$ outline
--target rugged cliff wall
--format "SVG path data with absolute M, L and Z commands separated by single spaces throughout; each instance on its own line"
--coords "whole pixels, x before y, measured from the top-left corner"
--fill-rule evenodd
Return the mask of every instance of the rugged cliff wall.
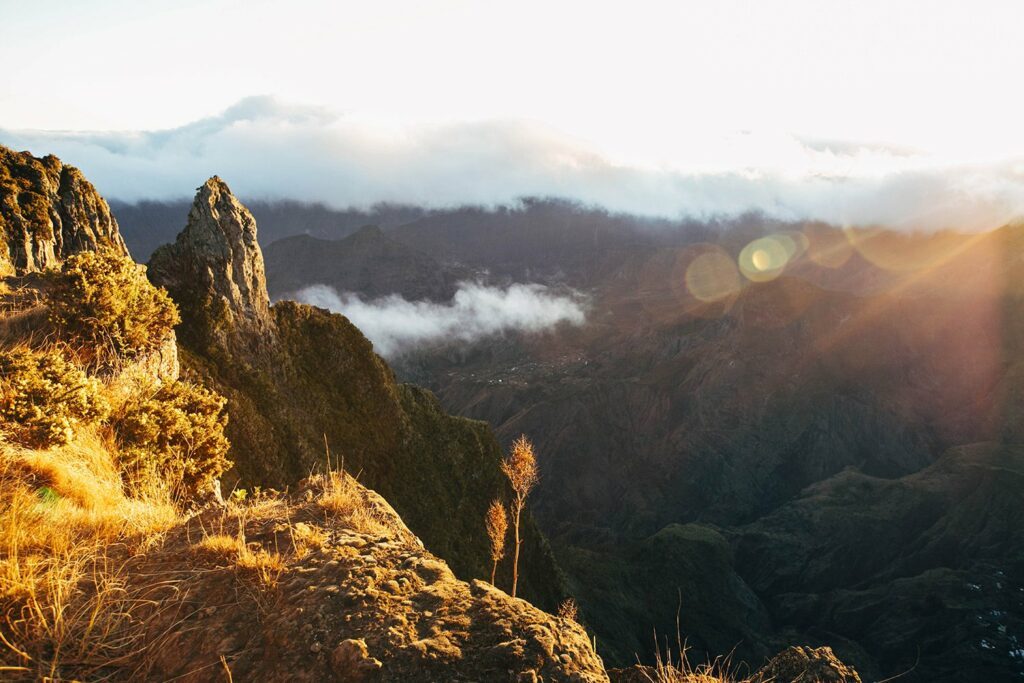
M 26 152 L 18 153 L 0 145 L 0 275 L 21 274 L 45 269 L 57 265 L 68 255 L 85 250 L 93 250 L 105 245 L 127 254 L 118 226 L 106 202 L 78 169 L 64 164 L 52 154 L 39 159 Z

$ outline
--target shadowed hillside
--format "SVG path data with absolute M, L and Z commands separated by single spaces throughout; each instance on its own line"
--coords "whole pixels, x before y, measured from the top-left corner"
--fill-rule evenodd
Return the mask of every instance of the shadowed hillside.
M 1022 282 L 1014 263 L 1024 244 L 1019 226 L 980 235 L 906 235 L 871 229 L 841 230 L 818 224 L 784 224 L 744 219 L 694 245 L 684 233 L 621 233 L 586 213 L 556 226 L 540 206 L 517 213 L 465 213 L 462 223 L 427 215 L 388 234 L 438 258 L 518 278 L 582 285 L 591 299 L 587 325 L 541 336 L 512 335 L 475 345 L 449 345 L 397 358 L 398 375 L 434 388 L 446 409 L 491 423 L 505 444 L 522 432 L 534 435 L 545 457 L 535 511 L 609 660 L 626 663 L 649 650 L 650 628 L 672 633 L 678 601 L 684 634 L 701 657 L 727 654 L 755 662 L 786 643 L 830 644 L 872 676 L 894 675 L 914 667 L 911 680 L 954 680 L 961 668 L 980 681 L 985 671 L 1016 672 L 1014 630 L 1022 606 L 996 586 L 1015 573 L 1020 560 L 1019 532 L 997 523 L 984 550 L 970 541 L 978 531 L 957 518 L 998 519 L 1024 492 L 1013 483 L 997 494 L 986 482 L 1005 467 L 1009 483 L 1021 473 L 1013 453 L 1019 434 Z M 815 611 L 837 609 L 840 592 L 844 613 L 867 609 L 881 594 L 901 595 L 907 606 L 900 617 L 880 605 L 872 618 L 824 618 Z M 1003 454 L 977 462 L 970 477 L 934 469 L 961 446 Z M 833 503 L 832 483 L 844 492 L 840 526 L 816 524 Z M 940 534 L 942 553 L 909 549 L 925 533 Z M 762 258 L 782 258 L 783 266 L 758 270 L 747 245 L 760 245 Z M 953 626 L 964 619 L 986 624 L 986 635 L 967 635 Z M 924 480 L 935 497 L 925 503 L 903 491 L 917 491 Z M 803 568 L 790 584 L 778 583 L 790 563 Z

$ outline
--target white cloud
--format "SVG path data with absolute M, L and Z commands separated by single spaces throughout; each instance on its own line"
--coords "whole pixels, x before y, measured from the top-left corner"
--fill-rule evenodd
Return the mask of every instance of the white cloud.
M 560 196 L 640 215 L 707 217 L 755 210 L 782 219 L 818 219 L 843 224 L 879 223 L 907 229 L 988 229 L 1024 214 L 1024 158 L 990 156 L 954 157 L 920 150 L 756 132 L 714 135 L 702 130 L 683 130 L 665 145 L 673 150 L 670 160 L 621 154 L 571 137 L 549 127 L 519 119 L 437 124 L 401 124 L 336 112 L 328 108 L 285 104 L 268 96 L 244 99 L 220 114 L 169 130 L 129 133 L 0 131 L 0 143 L 41 154 L 52 153 L 81 168 L 105 195 L 127 200 L 184 197 L 209 176 L 219 174 L 244 198 L 286 198 L 322 202 L 337 207 L 366 206 L 385 201 L 441 207 L 463 204 L 503 205 L 524 196 Z
M 397 294 L 367 302 L 353 293 L 339 293 L 326 285 L 315 285 L 302 289 L 293 296 L 297 300 L 343 314 L 372 341 L 377 353 L 390 358 L 418 347 L 447 343 L 469 343 L 491 336 L 513 331 L 533 333 L 542 332 L 560 324 L 581 325 L 585 320 L 584 308 L 578 296 L 556 295 L 543 286 L 535 284 L 514 284 L 504 289 L 463 281 L 450 303 L 445 304 L 423 301 L 409 302 Z

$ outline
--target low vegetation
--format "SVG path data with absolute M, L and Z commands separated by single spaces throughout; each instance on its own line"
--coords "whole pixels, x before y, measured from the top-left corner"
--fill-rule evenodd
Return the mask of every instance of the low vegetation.
M 513 443 L 511 451 L 501 464 L 501 468 L 508 480 L 513 492 L 512 510 L 514 537 L 513 573 L 512 577 L 511 595 L 515 598 L 517 590 L 520 550 L 522 539 L 520 532 L 521 515 L 529 494 L 539 481 L 539 472 L 533 445 L 523 434 Z
M 226 565 L 234 569 L 242 579 L 253 581 L 260 588 L 271 589 L 275 587 L 285 567 L 285 560 L 281 553 L 275 550 L 268 550 L 261 547 L 250 547 L 246 540 L 244 529 L 244 514 L 239 520 L 239 529 L 237 535 L 232 536 L 222 533 L 215 533 L 204 537 L 192 547 L 193 553 L 200 557 L 217 565 Z
M 491 504 L 488 510 L 485 522 L 490 544 L 490 550 L 492 563 L 491 584 L 494 585 L 498 563 L 504 557 L 508 523 L 504 506 L 501 501 L 496 499 Z
M 229 444 L 224 432 L 227 421 L 224 398 L 200 385 L 185 381 L 178 381 L 161 386 L 153 395 L 127 402 L 115 424 L 119 448 L 121 468 L 130 487 L 140 481 L 158 481 L 166 484 L 177 498 L 191 499 L 204 491 L 211 490 L 213 483 L 230 465 L 227 456 Z
M 82 369 L 67 359 L 56 347 L 43 351 L 36 351 L 24 347 L 0 352 L 0 430 L 11 442 L 30 447 L 42 448 L 65 445 L 71 441 L 79 427 L 93 423 L 105 416 L 107 405 L 99 390 L 99 382 L 94 378 L 88 377 Z
M 99 678 L 106 669 L 134 653 L 142 634 L 137 628 L 136 611 L 144 606 L 144 597 L 127 590 L 125 566 L 133 555 L 154 542 L 180 518 L 177 508 L 157 491 L 136 491 L 127 496 L 107 442 L 94 428 L 82 428 L 71 443 L 46 449 L 31 449 L 0 441 L 0 668 L 9 678 Z
M 129 362 L 167 342 L 178 314 L 164 292 L 147 283 L 140 268 L 114 253 L 86 253 L 70 258 L 57 276 L 4 283 L 4 292 L 16 294 L 49 317 L 60 341 L 6 336 L 0 349 L 0 679 L 99 679 L 139 655 L 146 621 L 156 601 L 130 588 L 131 563 L 184 519 L 184 509 L 194 495 L 228 468 L 223 398 L 196 384 L 168 379 L 119 385 L 118 374 Z M 271 577 L 274 565 L 262 556 L 244 557 L 254 575 Z M 0 319 L 25 315 L 25 306 L 12 306 L 0 311 Z
M 321 490 L 316 499 L 318 503 L 330 516 L 347 524 L 357 531 L 368 533 L 384 533 L 390 530 L 388 520 L 366 502 L 364 490 L 359 486 L 354 478 L 340 470 L 332 470 L 325 474 L 315 475 L 309 479 L 311 487 Z
M 105 367 L 154 351 L 167 340 L 172 329 L 180 320 L 177 309 L 165 291 L 152 285 L 144 276 L 144 268 L 111 248 L 98 251 L 87 251 L 70 256 L 54 276 L 49 300 L 50 320 L 63 337 L 69 340 L 82 355 L 85 362 Z
M 579 622 L 579 610 L 578 605 L 574 599 L 570 597 L 562 601 L 559 606 L 557 612 L 557 616 L 564 619 L 570 620 L 575 622 Z

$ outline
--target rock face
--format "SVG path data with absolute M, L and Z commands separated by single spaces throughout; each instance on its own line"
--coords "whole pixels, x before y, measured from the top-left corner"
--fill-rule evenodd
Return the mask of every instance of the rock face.
M 205 342 L 232 346 L 242 339 L 251 346 L 269 338 L 273 330 L 262 255 L 257 242 L 256 223 L 250 212 L 232 195 L 226 183 L 214 176 L 198 189 L 186 226 L 174 244 L 161 247 L 152 255 L 149 270 L 153 282 L 167 288 L 175 300 L 182 304 L 183 314 L 192 316 L 193 328 L 200 327 Z
M 26 152 L 18 153 L 0 145 L 0 275 L 23 274 L 56 266 L 70 254 L 106 246 L 127 254 L 126 248 L 107 203 L 76 168 L 65 165 L 55 155 L 37 158 Z

